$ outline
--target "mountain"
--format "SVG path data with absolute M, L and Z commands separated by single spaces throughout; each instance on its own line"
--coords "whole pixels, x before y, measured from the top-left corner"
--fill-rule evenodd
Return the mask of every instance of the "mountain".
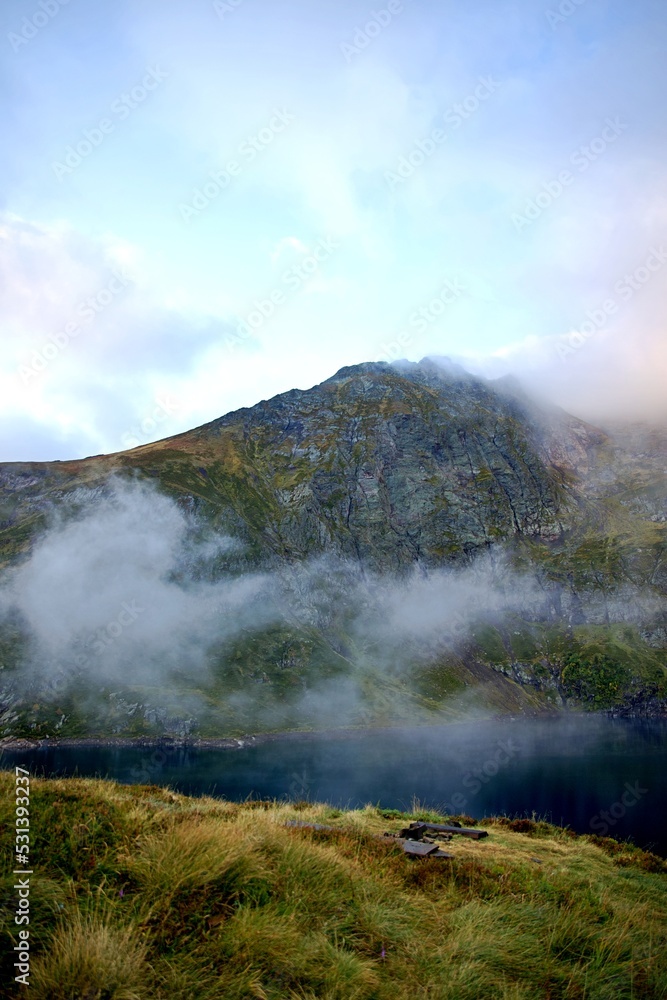
M 122 453 L 72 462 L 0 465 L 0 484 L 3 492 L 2 555 L 10 558 L 42 522 L 45 513 L 76 487 L 102 484 L 110 472 L 135 470 L 157 479 L 166 490 L 218 515 L 223 523 L 254 547 L 268 550 L 279 558 L 300 558 L 317 551 L 335 551 L 384 568 L 404 566 L 418 559 L 434 564 L 515 534 L 554 538 L 561 535 L 571 502 L 572 476 L 588 469 L 591 451 L 606 439 L 602 433 L 560 413 L 550 421 L 505 384 L 484 383 L 463 372 L 449 374 L 431 362 L 394 368 L 384 363 L 346 367 L 324 383 L 306 391 L 295 390 L 225 416 L 196 430 Z
M 9 732 L 162 731 L 221 733 L 257 728 L 434 718 L 444 713 L 537 711 L 564 706 L 662 714 L 667 700 L 665 597 L 667 578 L 665 551 L 667 435 L 663 430 L 637 427 L 600 429 L 529 398 L 514 379 L 485 381 L 448 362 L 425 359 L 421 363 L 363 364 L 347 368 L 310 390 L 292 390 L 182 434 L 124 452 L 77 461 L 0 464 L 0 556 L 8 582 L 28 566 L 51 533 L 99 511 L 120 484 L 151 483 L 157 496 L 170 498 L 201 537 L 226 536 L 236 543 L 221 556 L 171 570 L 184 586 L 274 573 L 283 608 L 280 620 L 244 625 L 239 636 L 214 636 L 206 650 L 207 676 L 189 688 L 175 667 L 156 684 L 137 683 L 130 664 L 109 683 L 100 659 L 63 692 L 50 693 L 46 670 L 29 670 L 36 651 L 25 616 L 8 605 L 0 650 L 5 666 L 5 721 Z M 400 635 L 379 640 L 364 620 L 366 613 L 402 623 Z M 455 605 L 458 634 L 432 623 Z M 19 679 L 30 676 L 30 694 L 18 695 Z M 412 628 L 406 608 L 416 622 L 429 609 L 423 629 Z M 486 613 L 476 605 L 475 595 L 489 598 Z M 466 592 L 468 611 L 452 596 Z

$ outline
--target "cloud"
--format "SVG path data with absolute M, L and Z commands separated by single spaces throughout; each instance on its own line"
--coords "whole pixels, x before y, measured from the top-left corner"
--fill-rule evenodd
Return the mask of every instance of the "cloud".
M 280 239 L 270 252 L 270 256 L 272 264 L 282 263 L 284 255 L 291 257 L 290 251 L 297 251 L 300 253 L 308 253 L 308 248 L 301 240 L 294 236 L 287 236 Z
M 159 435 L 174 433 L 276 393 L 317 383 L 344 365 L 373 359 L 449 278 L 460 277 L 468 293 L 405 347 L 411 361 L 428 354 L 515 358 L 519 375 L 530 366 L 530 338 L 550 352 L 610 296 L 618 279 L 636 269 L 665 231 L 664 57 L 658 42 L 665 24 L 665 7 L 653 0 L 634 6 L 582 4 L 557 28 L 528 0 L 443 7 L 432 0 L 410 4 L 349 61 L 340 49 L 372 16 L 357 0 L 311 7 L 300 1 L 283 10 L 265 0 L 243 3 L 222 21 L 210 3 L 193 10 L 148 2 L 139 8 L 66 8 L 7 64 L 9 88 L 14 98 L 2 161 L 6 210 L 0 248 L 5 281 L 0 411 L 25 436 L 0 457 L 15 459 L 68 458 L 118 449 L 128 430 L 147 420 L 160 393 L 181 400 L 179 415 L 159 425 Z M 584 416 L 617 397 L 621 413 L 652 413 L 661 361 L 663 278 L 658 275 L 603 332 L 598 350 L 591 339 L 570 366 L 547 365 L 536 381 Z M 341 250 L 233 357 L 224 345 L 228 330 L 277 287 L 285 260 L 329 235 L 341 240 Z M 72 175 L 57 181 L 50 164 L 109 113 L 110 103 L 157 64 L 168 74 L 164 84 L 95 149 Z M 242 168 L 240 175 L 186 226 L 178 207 L 269 123 L 278 107 L 295 119 Z M 129 273 L 130 281 L 28 387 L 13 375 L 69 323 L 89 296 L 106 298 L 115 268 Z M 444 123 L 448 138 L 392 192 L 385 175 Z M 475 93 L 480 78 L 498 80 L 498 88 L 466 118 L 451 110 Z M 599 147 L 606 122 L 618 118 L 624 125 L 615 140 Z M 512 218 L 540 199 L 539 213 L 518 231 Z M 560 173 L 568 169 L 573 181 L 552 198 Z M 18 24 L 8 7 L 1 15 L 9 32 Z
M 481 560 L 466 570 L 418 572 L 404 578 L 362 573 L 359 566 L 331 556 L 316 557 L 298 565 L 262 571 L 248 565 L 241 543 L 210 530 L 206 524 L 146 483 L 113 479 L 99 487 L 74 489 L 50 515 L 51 524 L 23 563 L 5 572 L 0 583 L 0 609 L 6 621 L 11 617 L 29 639 L 22 668 L 24 676 L 76 684 L 78 677 L 96 690 L 106 685 L 149 686 L 159 706 L 161 689 L 172 689 L 188 677 L 188 686 L 205 688 L 214 681 L 216 659 L 238 640 L 250 645 L 275 624 L 298 636 L 317 634 L 337 648 L 345 635 L 351 671 L 370 669 L 380 674 L 407 673 L 417 660 L 460 642 L 470 624 L 480 616 L 487 620 L 533 600 L 532 586 L 521 581 L 502 560 Z
M 42 226 L 6 214 L 0 232 L 0 270 L 4 281 L 0 312 L 5 332 L 5 348 L 0 369 L 2 434 L 0 440 L 3 460 L 74 458 L 126 448 L 190 429 L 229 411 L 296 386 L 305 388 L 330 376 L 340 366 L 378 357 L 378 345 L 393 343 L 391 337 L 374 334 L 372 303 L 358 301 L 358 322 L 370 320 L 368 332 L 360 335 L 352 353 L 345 340 L 333 335 L 338 323 L 336 312 L 323 316 L 320 300 L 356 298 L 355 284 L 339 265 L 340 248 L 237 350 L 230 350 L 241 319 L 272 291 L 270 284 L 237 315 L 229 311 L 217 316 L 165 304 L 149 289 L 140 251 L 112 235 L 92 242 L 65 224 Z M 441 324 L 465 322 L 466 310 L 492 295 L 475 274 L 463 278 L 465 293 L 418 337 L 403 314 L 393 333 L 402 335 L 400 351 L 417 359 L 425 352 L 454 354 L 467 369 L 489 377 L 515 373 L 531 391 L 594 423 L 624 418 L 664 420 L 667 415 L 664 388 L 667 377 L 667 351 L 661 312 L 667 281 L 667 264 L 650 271 L 645 264 L 664 260 L 661 243 L 624 256 L 631 264 L 617 264 L 595 296 L 559 334 L 539 331 L 487 353 L 463 354 L 442 349 Z M 274 288 L 283 288 L 279 276 L 307 253 L 308 247 L 298 236 L 281 237 L 273 246 Z M 320 330 L 320 339 L 306 338 L 293 353 L 283 347 L 295 338 L 294 326 Z M 442 281 L 422 296 L 428 304 Z M 416 296 L 407 315 L 416 314 L 420 301 Z
M 180 312 L 163 304 L 143 286 L 138 252 L 114 237 L 87 240 L 67 225 L 39 226 L 13 216 L 5 216 L 0 232 L 0 273 L 2 277 L 0 316 L 4 331 L 4 349 L 0 377 L 3 390 L 0 415 L 21 429 L 1 455 L 4 460 L 63 457 L 63 448 L 68 457 L 122 449 L 122 435 L 153 412 L 159 395 L 183 398 L 182 385 L 190 385 L 211 351 L 223 343 L 233 327 L 231 319 Z M 190 427 L 168 419 L 161 428 L 165 434 Z
M 49 676 L 63 672 L 73 678 L 80 674 L 97 685 L 110 682 L 165 684 L 173 671 L 189 672 L 193 678 L 205 674 L 208 647 L 249 627 L 259 628 L 276 614 L 267 598 L 269 580 L 258 573 L 228 574 L 215 585 L 197 581 L 212 563 L 218 566 L 235 557 L 239 545 L 231 539 L 205 533 L 170 500 L 145 484 L 115 481 L 102 488 L 77 490 L 65 498 L 51 529 L 37 541 L 28 561 L 4 576 L 2 595 L 4 609 L 18 615 L 31 639 L 28 670 Z
M 621 421 L 640 421 L 663 424 L 667 421 L 667 335 L 663 324 L 652 315 L 639 313 L 620 320 L 608 329 L 582 334 L 580 326 L 558 335 L 542 338 L 533 335 L 486 356 L 459 355 L 456 359 L 469 371 L 491 379 L 510 374 L 516 375 L 534 397 L 555 403 L 571 413 L 592 423 L 606 424 Z

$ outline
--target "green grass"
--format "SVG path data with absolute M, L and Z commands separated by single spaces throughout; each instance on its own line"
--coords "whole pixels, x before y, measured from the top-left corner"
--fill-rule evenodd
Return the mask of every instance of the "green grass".
M 649 646 L 636 626 L 620 622 L 598 625 L 589 624 L 566 627 L 565 623 L 538 623 L 525 621 L 517 616 L 509 616 L 503 626 L 479 625 L 472 630 L 471 655 L 494 669 L 510 675 L 515 665 L 521 668 L 523 678 L 529 677 L 544 692 L 557 687 L 562 703 L 588 711 L 598 711 L 634 703 L 634 699 L 667 698 L 667 651 Z
M 635 999 L 667 997 L 667 865 L 653 855 L 607 839 L 579 837 L 541 821 L 484 820 L 490 836 L 479 843 L 459 838 L 449 845 L 454 861 L 412 861 L 375 835 L 397 830 L 420 811 L 408 815 L 372 807 L 350 812 L 310 803 L 247 802 L 242 804 L 184 797 L 154 786 L 123 786 L 99 780 L 31 780 L 31 983 L 28 991 L 34 1000 L 115 1000 L 285 998 L 304 1000 L 399 1000 L 421 996 L 430 1000 Z M 12 990 L 11 950 L 16 937 L 11 867 L 13 776 L 0 771 L 0 844 L 6 872 L 0 888 L 3 924 L 2 973 L 6 997 L 27 995 L 23 987 Z M 333 832 L 284 827 L 292 817 L 328 824 Z

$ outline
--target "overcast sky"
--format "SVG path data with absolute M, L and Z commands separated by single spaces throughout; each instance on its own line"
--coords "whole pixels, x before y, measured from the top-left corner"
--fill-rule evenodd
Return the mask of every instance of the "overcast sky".
M 666 7 L 663 0 L 458 0 L 381 0 L 374 6 L 358 0 L 98 0 L 6 0 L 0 12 L 3 91 L 0 205 L 0 460 L 62 459 L 118 450 L 183 430 L 293 387 L 308 388 L 349 363 L 447 354 L 488 375 L 513 371 L 576 413 L 592 419 L 665 416 L 667 364 L 664 329 L 667 278 Z

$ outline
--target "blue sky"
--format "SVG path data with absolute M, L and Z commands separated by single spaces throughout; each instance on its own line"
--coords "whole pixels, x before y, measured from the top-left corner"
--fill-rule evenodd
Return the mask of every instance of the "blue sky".
M 258 0 L 100 2 L 9 0 L 0 12 L 3 91 L 0 216 L 0 460 L 47 460 L 114 451 L 177 432 L 290 388 L 314 385 L 344 365 L 371 360 L 446 354 L 489 376 L 514 371 L 533 389 L 589 419 L 663 417 L 667 369 L 664 330 L 667 230 L 665 110 L 667 8 L 657 0 L 632 5 L 614 0 L 437 3 L 427 0 L 282 2 Z

